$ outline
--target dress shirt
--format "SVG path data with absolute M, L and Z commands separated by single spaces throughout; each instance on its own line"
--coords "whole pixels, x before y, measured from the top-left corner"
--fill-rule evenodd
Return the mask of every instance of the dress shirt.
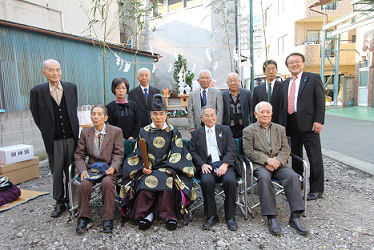
M 143 85 L 138 85 L 141 87 L 143 95 L 145 95 L 144 89 L 147 88 L 147 92 L 149 96 L 149 84 L 145 87 L 141 86 Z
M 94 142 L 95 148 L 94 152 L 97 157 L 99 156 L 99 153 L 101 149 L 99 148 L 99 144 L 100 146 L 101 148 L 102 144 L 102 143 L 104 139 L 106 132 L 106 125 L 104 122 L 104 126 L 102 130 L 100 131 L 96 130 L 96 127 L 94 127 L 95 131 L 95 138 Z M 99 134 L 101 134 L 101 138 L 99 139 L 98 137 Z M 99 140 L 100 140 L 100 144 L 99 142 Z
M 208 93 L 209 87 L 205 89 L 206 90 L 206 98 L 207 102 L 206 105 L 210 105 L 208 103 Z M 204 89 L 202 87 L 200 90 L 201 98 L 203 98 L 203 91 Z
M 274 87 L 276 79 L 276 77 L 271 83 L 271 91 L 270 96 L 272 94 Z M 266 79 L 266 93 L 268 93 L 268 82 Z
M 211 156 L 212 163 L 213 162 L 221 161 L 219 156 L 221 155 L 219 151 L 219 149 L 217 143 L 215 129 L 215 125 L 211 128 L 207 128 L 209 127 L 205 126 L 205 129 L 207 141 L 207 152 L 208 156 Z
M 53 85 L 49 82 L 49 87 L 51 96 L 52 96 L 58 105 L 60 105 L 60 104 L 62 98 L 63 92 L 63 87 L 60 81 L 59 82 L 59 83 L 57 87 Z
M 297 78 L 295 82 L 296 86 L 295 90 L 294 107 L 294 112 L 297 112 L 297 101 L 299 88 L 300 86 L 301 78 L 303 71 L 301 73 L 297 75 Z M 288 88 L 288 93 L 287 97 L 288 96 L 290 92 L 290 88 L 293 80 L 292 77 L 294 76 L 291 76 L 290 82 Z

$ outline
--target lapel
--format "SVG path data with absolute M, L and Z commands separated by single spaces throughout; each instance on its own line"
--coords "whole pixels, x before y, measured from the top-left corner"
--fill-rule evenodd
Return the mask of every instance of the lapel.
M 221 154 L 222 155 L 224 155 L 223 148 L 223 134 L 222 127 L 217 124 L 216 123 L 215 128 L 216 138 L 218 147 Z
M 89 155 L 93 155 L 94 153 L 94 146 L 95 132 L 95 128 L 93 127 L 87 128 L 88 130 L 87 135 L 87 139 L 86 143 L 87 151 L 89 154 Z
M 210 88 L 208 90 L 208 94 L 207 105 L 212 105 L 213 97 L 213 93 L 214 95 L 213 90 L 214 89 Z
M 275 146 L 277 145 L 275 145 L 278 140 L 278 134 L 279 136 L 278 129 L 273 123 L 273 126 L 272 124 L 270 128 L 271 138 L 272 152 L 274 155 L 276 149 Z
M 224 103 L 225 103 L 227 104 L 223 106 L 226 106 L 226 110 L 227 114 L 230 114 L 230 103 L 229 90 L 226 91 L 228 92 L 224 92 L 223 95 L 223 99 Z
M 270 103 L 273 104 L 275 98 L 278 94 L 278 93 L 280 90 L 280 83 L 277 81 L 275 81 L 274 87 L 272 93 Z
M 243 116 L 248 113 L 247 108 L 249 107 L 248 102 L 248 101 L 245 94 L 244 93 L 244 89 L 242 88 L 239 89 L 240 99 L 240 103 L 242 111 L 242 116 Z
M 202 99 L 201 95 L 200 90 L 196 90 L 195 95 L 197 96 L 193 99 L 198 100 L 195 102 L 197 105 L 197 107 L 196 107 L 198 111 L 197 114 L 199 114 L 200 117 L 201 111 L 201 107 L 202 109 L 201 104 L 201 97 Z
M 136 90 L 136 92 L 138 96 L 139 100 L 141 100 L 141 103 L 144 104 L 145 107 L 147 104 L 147 99 L 146 99 L 141 87 L 139 86 L 141 85 L 139 85 Z M 148 90 L 148 94 L 149 96 L 149 92 Z
M 205 156 L 207 156 L 207 140 L 205 130 L 205 126 L 201 127 L 199 134 L 201 135 L 198 137 L 202 139 L 200 140 L 202 145 L 201 145 L 204 151 Z
M 307 72 L 303 72 L 301 78 L 299 89 L 298 93 L 298 97 L 299 97 L 303 90 L 306 85 L 309 78 L 306 73 Z
M 268 100 L 268 96 L 266 88 L 267 88 L 267 84 L 266 86 L 267 83 L 266 82 L 261 84 L 260 83 L 259 87 L 261 91 L 260 90 L 261 96 L 261 100 L 266 100 L 266 101 Z
M 43 97 L 49 111 L 53 121 L 54 121 L 53 107 L 52 102 L 52 101 L 49 89 L 49 84 L 47 81 L 45 89 L 44 87 L 43 90 Z
M 103 139 L 102 144 L 100 148 L 100 152 L 103 152 L 105 148 L 108 144 L 108 143 L 112 136 L 112 135 L 111 131 L 112 132 L 110 127 L 107 123 L 106 125 L 106 133 L 104 137 L 104 141 Z
M 263 147 L 268 154 L 270 154 L 269 148 L 268 148 L 266 140 L 264 135 L 264 131 L 262 131 L 262 129 L 259 124 L 260 123 L 256 123 L 255 130 L 255 134 Z
M 66 98 L 74 96 L 73 95 L 73 93 L 71 93 L 71 90 L 67 84 L 66 84 L 61 81 L 61 83 L 63 87 L 63 96 L 65 99 L 66 106 L 67 112 L 67 114 L 70 120 L 71 120 L 70 114 L 70 110 L 73 108 L 71 106 L 72 102 Z

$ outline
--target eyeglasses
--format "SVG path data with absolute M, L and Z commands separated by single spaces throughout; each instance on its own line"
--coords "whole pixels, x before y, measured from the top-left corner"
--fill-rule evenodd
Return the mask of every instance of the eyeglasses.
M 166 112 L 162 111 L 161 112 L 153 111 L 152 110 L 151 115 L 156 116 L 165 116 L 166 114 Z
M 127 88 L 125 87 L 117 87 L 114 89 L 119 90 L 127 90 Z
M 211 115 L 207 114 L 204 114 L 203 117 L 207 119 L 209 118 L 213 118 L 217 115 L 215 114 L 209 114 Z
M 301 60 L 297 60 L 295 61 L 289 61 L 288 64 L 289 65 L 299 64 L 303 62 Z

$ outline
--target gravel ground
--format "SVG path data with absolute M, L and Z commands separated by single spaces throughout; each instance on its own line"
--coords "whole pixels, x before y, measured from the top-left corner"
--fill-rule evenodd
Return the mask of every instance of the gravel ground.
M 123 229 L 120 225 L 120 217 L 117 208 L 114 220 L 115 228 L 113 234 L 102 234 L 100 220 L 101 212 L 101 203 L 99 199 L 93 201 L 93 227 L 83 235 L 76 235 L 75 230 L 76 222 L 66 211 L 61 217 L 54 219 L 50 217 L 54 202 L 52 198 L 52 178 L 49 173 L 47 160 L 40 162 L 40 177 L 19 185 L 20 188 L 41 191 L 47 191 L 51 194 L 43 196 L 5 212 L 0 213 L 0 219 L 1 249 L 149 249 L 295 249 L 374 249 L 374 194 L 373 190 L 374 178 L 370 175 L 328 158 L 324 158 L 326 183 L 324 198 L 309 202 L 307 206 L 307 215 L 301 219 L 310 231 L 309 236 L 305 237 L 299 235 L 287 225 L 289 214 L 288 205 L 285 196 L 281 195 L 277 198 L 278 217 L 282 227 L 282 236 L 278 237 L 271 236 L 268 232 L 266 218 L 261 217 L 259 207 L 255 211 L 255 217 L 245 221 L 238 208 L 237 215 L 237 221 L 240 229 L 236 232 L 228 231 L 224 222 L 223 201 L 218 200 L 219 215 L 221 222 L 210 231 L 202 231 L 201 226 L 204 221 L 203 209 L 199 207 L 193 215 L 193 221 L 187 226 L 180 228 L 173 232 L 167 231 L 161 221 L 155 221 L 154 225 L 146 232 L 139 231 L 133 223 L 127 221 Z

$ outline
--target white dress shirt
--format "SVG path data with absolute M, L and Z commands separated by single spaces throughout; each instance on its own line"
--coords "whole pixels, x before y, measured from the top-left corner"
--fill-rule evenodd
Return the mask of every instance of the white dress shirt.
M 207 141 L 207 152 L 208 156 L 212 156 L 211 157 L 212 162 L 214 162 L 220 161 L 220 154 L 219 149 L 217 143 L 215 129 L 215 125 L 211 128 L 207 128 L 209 127 L 205 126 L 205 129 Z
M 303 70 L 301 73 L 297 75 L 297 78 L 295 82 L 296 86 L 295 90 L 294 107 L 294 112 L 297 112 L 297 103 L 298 95 L 301 79 L 301 77 L 303 73 Z M 293 79 L 293 76 L 291 76 L 290 82 L 288 88 L 288 95 L 289 97 L 290 89 Z
M 271 93 L 269 94 L 272 94 L 274 87 L 276 79 L 274 79 L 271 83 Z M 268 82 L 266 79 L 266 93 L 268 93 Z

